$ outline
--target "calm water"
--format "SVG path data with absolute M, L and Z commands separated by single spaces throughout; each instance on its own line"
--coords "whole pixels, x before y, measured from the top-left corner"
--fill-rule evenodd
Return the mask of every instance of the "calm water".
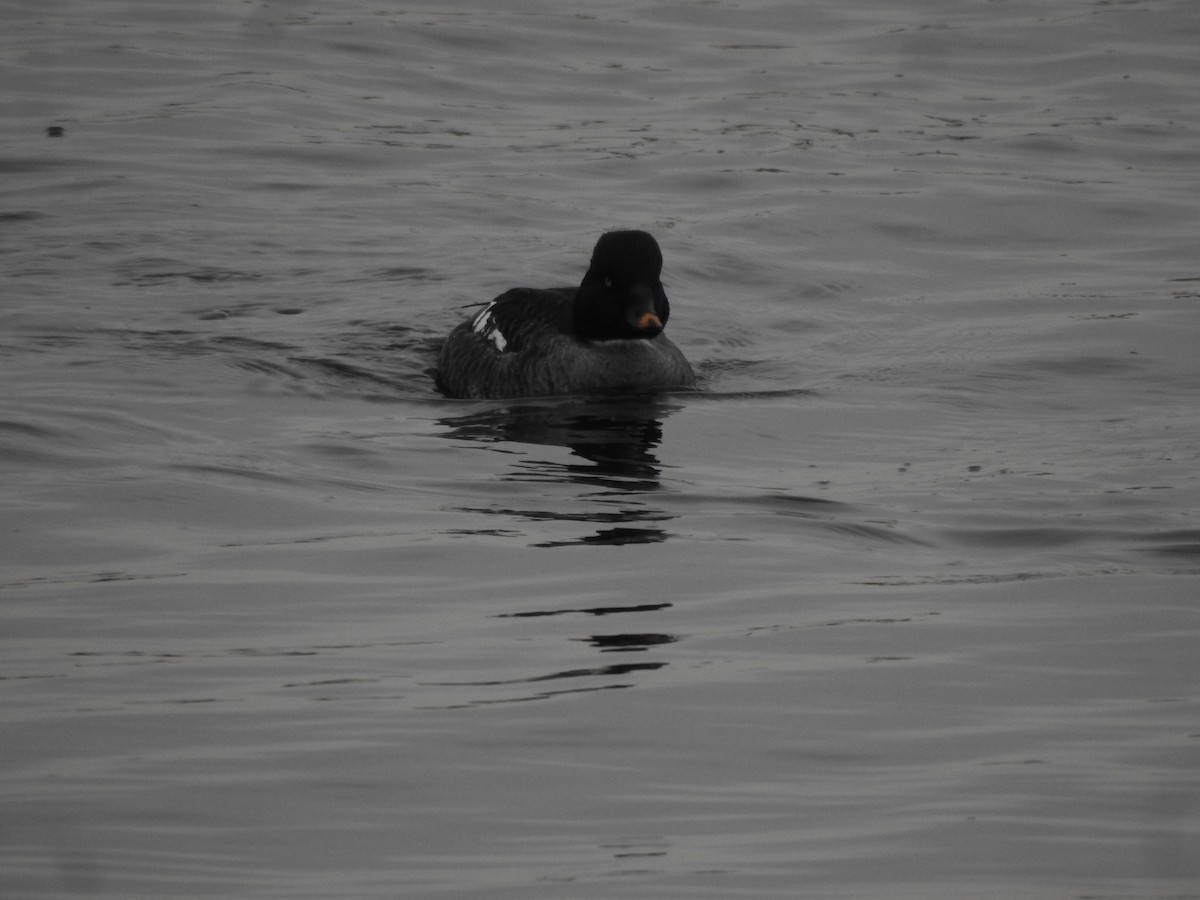
M 337 4 L 8 1 L 0 47 L 0 372 L 0 618 L 0 895 L 6 898 L 1114 898 L 1200 898 L 1200 258 L 1200 7 L 1191 0 L 702 2 Z M 577 282 L 597 234 L 613 227 L 647 227 L 664 247 L 672 336 L 704 376 L 702 392 L 623 401 L 461 402 L 439 398 L 427 374 L 439 339 L 475 305 L 511 286 Z

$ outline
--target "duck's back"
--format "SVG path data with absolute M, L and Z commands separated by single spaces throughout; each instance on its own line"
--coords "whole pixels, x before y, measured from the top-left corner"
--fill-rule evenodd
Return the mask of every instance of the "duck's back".
M 693 387 L 695 379 L 692 369 L 678 348 L 663 333 L 652 339 L 586 341 L 577 336 L 572 319 L 572 305 L 578 288 L 515 289 L 502 294 L 478 315 L 453 329 L 438 357 L 438 385 L 449 396 L 463 398 L 503 398 L 544 396 L 636 388 L 653 389 Z

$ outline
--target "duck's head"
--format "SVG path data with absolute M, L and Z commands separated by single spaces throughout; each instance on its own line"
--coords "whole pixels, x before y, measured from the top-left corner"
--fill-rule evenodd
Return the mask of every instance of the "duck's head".
M 660 280 L 663 259 L 658 244 L 650 234 L 638 230 L 611 231 L 601 236 L 594 248 L 590 266 L 579 288 L 574 304 L 574 326 L 579 337 L 587 340 L 652 339 L 661 334 L 669 316 L 669 304 Z

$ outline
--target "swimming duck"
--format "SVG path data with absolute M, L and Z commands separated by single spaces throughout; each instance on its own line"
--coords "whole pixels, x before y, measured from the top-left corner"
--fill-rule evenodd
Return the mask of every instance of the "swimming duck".
M 451 332 L 439 354 L 437 384 L 447 396 L 459 398 L 507 398 L 545 396 L 615 390 L 689 388 L 695 385 L 695 373 L 679 349 L 662 333 L 669 316 L 669 304 L 660 280 L 663 256 L 655 239 L 643 230 L 605 232 L 596 243 L 587 272 L 579 286 L 542 289 L 516 288 L 505 292 Z

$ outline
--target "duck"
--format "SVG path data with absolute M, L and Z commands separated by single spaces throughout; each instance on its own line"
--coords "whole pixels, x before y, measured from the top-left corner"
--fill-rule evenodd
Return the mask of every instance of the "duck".
M 587 271 L 578 287 L 514 288 L 499 295 L 474 316 L 453 328 L 438 354 L 436 382 L 443 395 L 461 399 L 512 399 L 605 392 L 648 391 L 694 388 L 697 377 L 681 350 L 663 333 L 671 311 L 661 280 L 663 257 L 656 239 L 642 229 L 604 232 L 595 245 Z

